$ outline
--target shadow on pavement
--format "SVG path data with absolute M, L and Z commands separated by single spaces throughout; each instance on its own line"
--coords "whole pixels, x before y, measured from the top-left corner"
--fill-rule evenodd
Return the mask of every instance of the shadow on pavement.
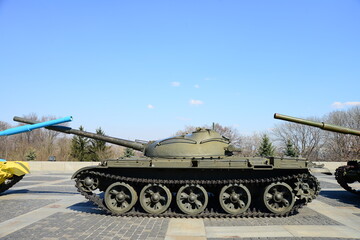
M 320 192 L 320 196 L 338 201 L 338 202 L 350 205 L 352 205 L 355 207 L 360 208 L 360 195 L 358 195 L 345 191 L 329 191 L 325 190 Z
M 72 195 L 79 194 L 78 192 L 74 192 L 60 191 L 50 191 L 44 190 L 46 191 L 36 190 L 22 189 L 20 190 L 8 190 L 0 194 L 0 196 L 3 195 L 20 194 L 25 194 L 23 193 L 30 194 L 68 194 Z
M 93 213 L 103 215 L 109 215 L 105 213 L 106 212 L 100 209 L 92 203 L 89 201 L 87 202 L 80 202 L 75 204 L 68 207 L 68 209 L 79 212 L 86 213 Z

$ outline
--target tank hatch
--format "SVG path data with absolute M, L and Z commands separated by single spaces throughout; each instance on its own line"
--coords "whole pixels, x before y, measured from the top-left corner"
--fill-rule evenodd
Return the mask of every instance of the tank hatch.
M 229 145 L 230 141 L 215 131 L 208 129 L 201 128 L 197 128 L 194 132 L 187 134 L 164 139 L 153 142 L 148 145 L 145 150 L 145 155 L 149 157 L 170 158 L 217 158 L 229 155 L 227 150 Z

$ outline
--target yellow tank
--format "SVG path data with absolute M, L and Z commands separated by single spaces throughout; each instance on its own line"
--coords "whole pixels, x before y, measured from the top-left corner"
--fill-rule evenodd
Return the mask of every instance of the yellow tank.
M 29 166 L 30 165 L 26 162 L 20 161 L 12 161 L 0 160 L 0 193 L 1 193 L 7 190 L 23 178 L 24 175 L 30 173 Z
M 28 162 L 18 161 L 7 161 L 0 158 L 0 193 L 1 193 L 7 190 L 23 178 L 24 175 L 30 173 L 29 166 Z M 5 131 L 0 131 L 0 136 L 7 136 L 31 131 L 35 129 L 52 126 L 55 125 L 67 122 L 72 121 L 72 116 L 62 118 L 43 122 L 34 124 L 21 126 L 4 130 Z

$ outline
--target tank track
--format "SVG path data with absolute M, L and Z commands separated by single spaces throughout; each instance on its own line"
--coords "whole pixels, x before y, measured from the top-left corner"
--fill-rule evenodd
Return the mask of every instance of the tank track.
M 22 179 L 24 175 L 20 176 L 18 176 L 14 175 L 12 178 L 8 179 L 6 179 L 4 183 L 0 184 L 0 193 L 4 192 L 13 186 Z
M 349 186 L 347 182 L 345 176 L 344 178 L 344 174 L 349 168 L 349 166 L 341 166 L 337 168 L 335 172 L 335 177 L 340 186 L 344 188 L 346 190 L 350 192 L 355 194 L 360 195 L 360 191 L 353 188 Z
M 86 171 L 81 172 L 75 177 L 77 190 L 87 199 L 106 213 L 114 216 L 145 217 L 159 217 L 182 218 L 243 218 L 266 217 L 286 217 L 298 213 L 299 209 L 306 205 L 309 202 L 316 198 L 320 191 L 320 185 L 317 179 L 309 173 L 305 173 L 268 178 L 244 179 L 211 180 L 181 180 L 159 179 L 151 179 L 126 177 L 93 171 L 86 170 Z M 102 179 L 103 180 L 111 182 L 125 182 L 134 185 L 141 184 L 158 183 L 168 185 L 175 185 L 194 184 L 218 186 L 219 187 L 228 184 L 253 184 L 254 186 L 264 184 L 268 184 L 292 180 L 292 181 L 302 179 L 311 179 L 316 185 L 314 194 L 309 197 L 307 196 L 306 200 L 301 200 L 303 196 L 296 196 L 298 197 L 292 209 L 288 212 L 283 214 L 279 214 L 264 212 L 256 208 L 250 209 L 243 213 L 238 215 L 233 215 L 225 213 L 217 212 L 212 209 L 205 209 L 205 211 L 197 215 L 189 215 L 178 212 L 170 208 L 163 213 L 159 214 L 152 214 L 141 211 L 141 208 L 134 208 L 130 211 L 125 213 L 119 214 L 111 212 L 106 206 L 103 199 L 98 194 L 91 192 L 86 192 L 80 187 L 79 180 L 81 177 L 89 174 Z

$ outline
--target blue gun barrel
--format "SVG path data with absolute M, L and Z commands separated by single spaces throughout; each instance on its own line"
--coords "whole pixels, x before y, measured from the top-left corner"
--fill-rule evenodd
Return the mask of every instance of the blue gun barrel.
M 46 127 L 63 123 L 67 122 L 72 121 L 72 116 L 68 116 L 68 117 L 61 118 L 53 120 L 42 122 L 30 125 L 26 125 L 13 128 L 5 130 L 0 132 L 0 136 L 5 136 L 22 133 L 24 132 L 28 132 L 39 128 Z

